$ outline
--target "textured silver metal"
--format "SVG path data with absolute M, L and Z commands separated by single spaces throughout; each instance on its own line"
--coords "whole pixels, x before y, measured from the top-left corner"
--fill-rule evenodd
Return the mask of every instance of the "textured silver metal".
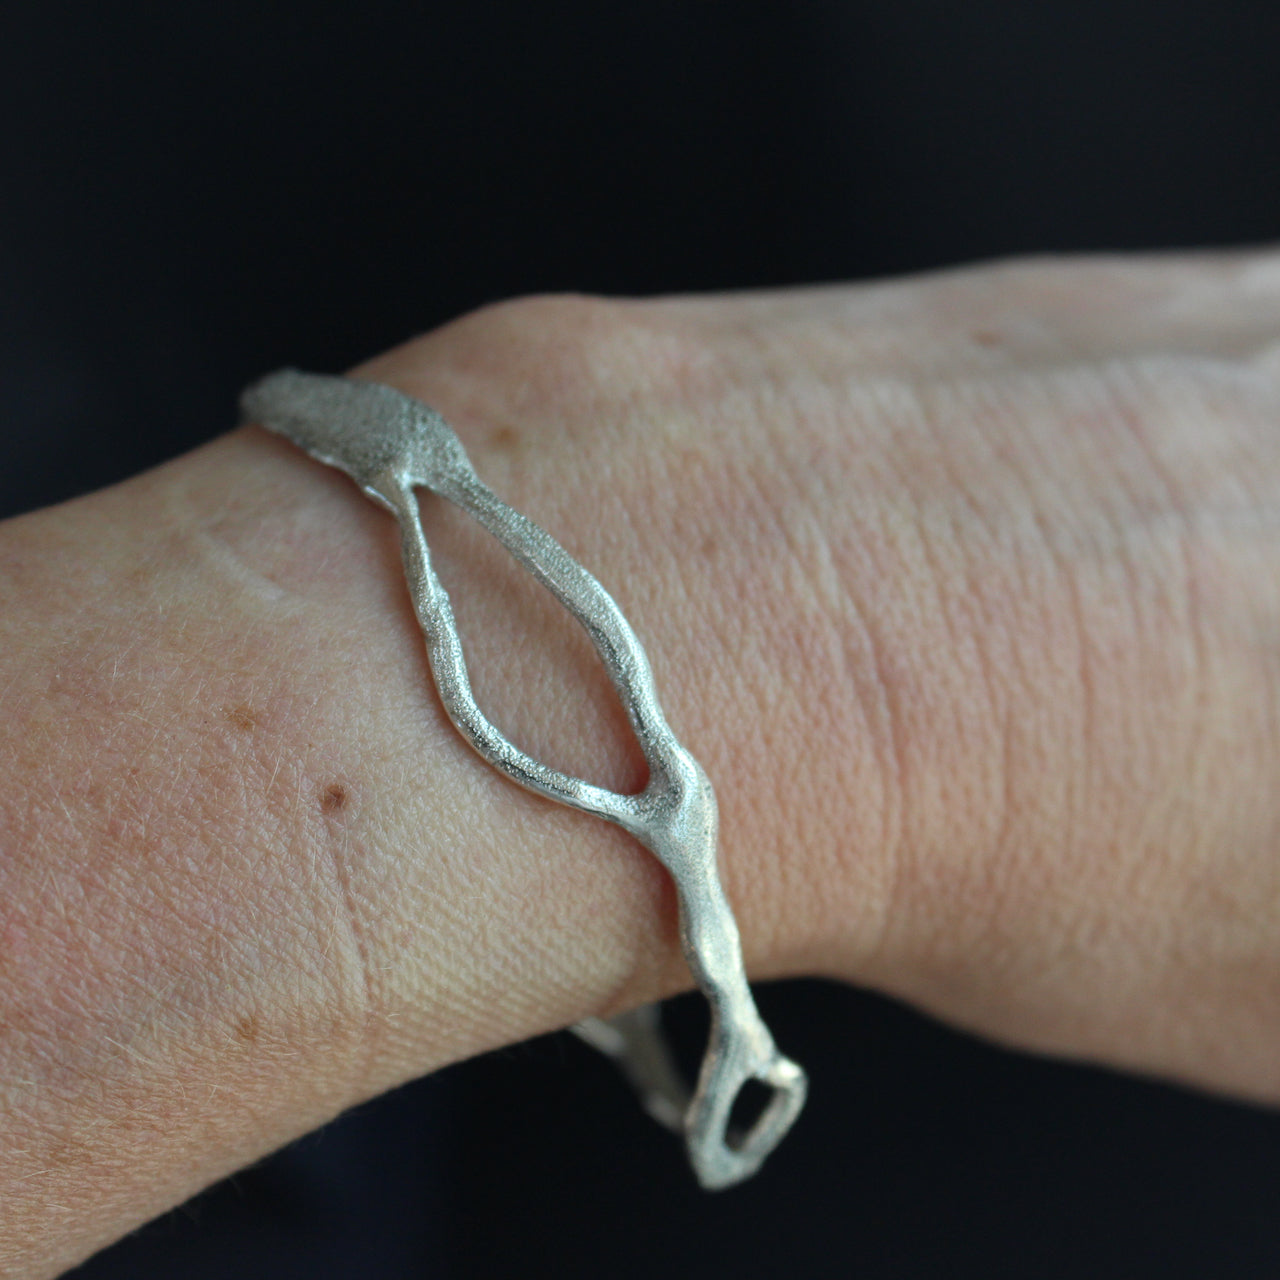
M 409 589 L 442 703 L 458 730 L 483 758 L 522 787 L 618 824 L 648 848 L 672 874 L 679 894 L 681 940 L 688 964 L 712 1011 L 708 1046 L 692 1095 L 672 1066 L 654 1008 L 579 1025 L 578 1034 L 618 1061 L 655 1118 L 684 1134 L 692 1167 L 704 1188 L 723 1188 L 749 1177 L 790 1127 L 804 1103 L 807 1085 L 802 1068 L 779 1053 L 755 1006 L 745 975 L 738 929 L 720 883 L 717 865 L 717 806 L 710 782 L 692 755 L 677 741 L 663 717 L 645 651 L 614 600 L 597 581 L 542 529 L 504 503 L 479 480 L 457 436 L 440 415 L 428 406 L 384 385 L 283 369 L 250 387 L 240 400 L 244 419 L 280 433 L 319 460 L 347 472 L 367 494 L 398 517 Z M 416 489 L 419 485 L 456 504 L 501 542 L 584 626 L 622 700 L 651 771 L 647 785 L 638 795 L 620 795 L 545 766 L 519 750 L 490 723 L 475 701 L 448 597 L 434 571 L 420 519 Z M 773 1096 L 747 1133 L 730 1129 L 732 1105 L 745 1084 L 754 1079 L 773 1089 Z

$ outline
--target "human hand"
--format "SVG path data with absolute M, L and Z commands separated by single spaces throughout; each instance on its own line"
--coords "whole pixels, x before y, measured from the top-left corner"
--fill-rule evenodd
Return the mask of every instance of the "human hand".
M 878 987 L 999 1039 L 1275 1100 L 1280 698 L 1280 433 L 1276 429 L 1280 267 L 1267 255 L 1003 265 L 871 286 L 637 303 L 536 299 L 489 308 L 360 369 L 434 404 L 455 425 L 486 482 L 562 541 L 614 594 L 646 643 L 671 726 L 707 768 L 721 798 L 721 870 L 754 977 L 821 972 Z M 621 833 L 518 792 L 468 753 L 439 712 L 402 586 L 392 523 L 336 476 L 249 429 L 116 489 L 5 525 L 0 533 L 0 735 L 1 1088 L 0 1259 L 12 1274 L 47 1274 L 361 1097 L 457 1058 L 687 986 L 665 874 Z M 467 641 L 481 705 L 533 755 L 623 790 L 641 784 L 640 761 L 589 647 L 485 539 L 427 498 L 423 510 Z

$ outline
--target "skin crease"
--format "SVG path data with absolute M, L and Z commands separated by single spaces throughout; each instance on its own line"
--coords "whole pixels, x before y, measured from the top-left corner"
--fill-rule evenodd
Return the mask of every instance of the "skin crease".
M 1231 254 L 1009 263 L 867 286 L 636 302 L 557 297 L 502 303 L 408 344 L 357 370 L 429 401 L 453 423 L 489 485 L 556 535 L 611 590 L 647 645 L 668 720 L 716 783 L 722 815 L 721 866 L 753 978 L 813 972 L 874 986 L 1003 1042 L 1143 1071 L 1274 1104 L 1280 1083 L 1280 257 Z M 685 987 L 672 892 L 662 870 L 620 831 L 520 792 L 472 755 L 439 710 L 404 591 L 393 522 L 337 474 L 249 427 L 122 486 L 0 526 L 0 1276 L 51 1276 L 213 1180 L 368 1096 L 447 1062 Z M 588 642 L 484 536 L 428 496 L 423 517 L 463 632 L 481 706 L 538 758 L 623 790 L 643 785 L 643 765 Z

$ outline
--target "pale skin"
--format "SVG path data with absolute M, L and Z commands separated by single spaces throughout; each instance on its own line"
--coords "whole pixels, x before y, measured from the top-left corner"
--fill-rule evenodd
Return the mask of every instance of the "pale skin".
M 551 532 L 612 591 L 647 646 L 668 720 L 717 785 L 722 869 L 753 978 L 818 973 L 872 986 L 1007 1044 L 1104 1063 L 1270 1104 L 1280 1102 L 1280 256 L 1243 254 L 1002 264 L 869 286 L 625 303 L 563 297 L 506 303 L 465 318 L 361 367 L 442 410 L 491 487 Z M 473 756 L 439 709 L 403 586 L 394 523 L 343 478 L 249 427 L 116 488 L 0 526 L 0 1276 L 52 1276 L 164 1209 L 364 1098 L 456 1059 L 686 988 L 670 884 L 658 864 L 618 829 L 523 793 Z M 427 498 L 424 519 L 459 617 L 482 707 L 532 755 L 616 789 L 638 789 L 644 767 L 585 639 L 485 538 Z

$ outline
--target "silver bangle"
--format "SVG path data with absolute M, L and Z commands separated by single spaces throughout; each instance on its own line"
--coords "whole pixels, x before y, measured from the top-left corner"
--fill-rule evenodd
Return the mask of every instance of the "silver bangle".
M 611 821 L 632 834 L 668 868 L 678 890 L 682 947 L 693 976 L 711 1006 L 710 1034 L 697 1085 L 691 1094 L 674 1069 L 653 1006 L 605 1021 L 591 1019 L 575 1028 L 582 1037 L 617 1060 L 656 1119 L 684 1135 L 691 1165 L 704 1188 L 723 1188 L 751 1176 L 786 1132 L 804 1104 L 807 1085 L 802 1068 L 779 1053 L 755 1006 L 747 983 L 737 926 L 720 884 L 717 867 L 717 806 L 711 785 L 699 764 L 671 733 L 659 706 L 646 653 L 613 599 L 600 584 L 542 529 L 501 501 L 479 480 L 456 434 L 435 410 L 385 385 L 283 369 L 248 388 L 240 399 L 243 418 L 279 433 L 319 460 L 343 471 L 399 521 L 408 585 L 442 703 L 460 733 L 491 766 L 533 792 Z M 454 503 L 492 534 L 586 628 L 627 711 L 650 770 L 649 782 L 639 794 L 621 795 L 550 768 L 522 753 L 490 723 L 474 700 L 451 605 L 431 563 L 414 489 L 420 486 Z M 752 1079 L 772 1088 L 774 1094 L 750 1130 L 739 1134 L 729 1126 L 738 1092 Z

